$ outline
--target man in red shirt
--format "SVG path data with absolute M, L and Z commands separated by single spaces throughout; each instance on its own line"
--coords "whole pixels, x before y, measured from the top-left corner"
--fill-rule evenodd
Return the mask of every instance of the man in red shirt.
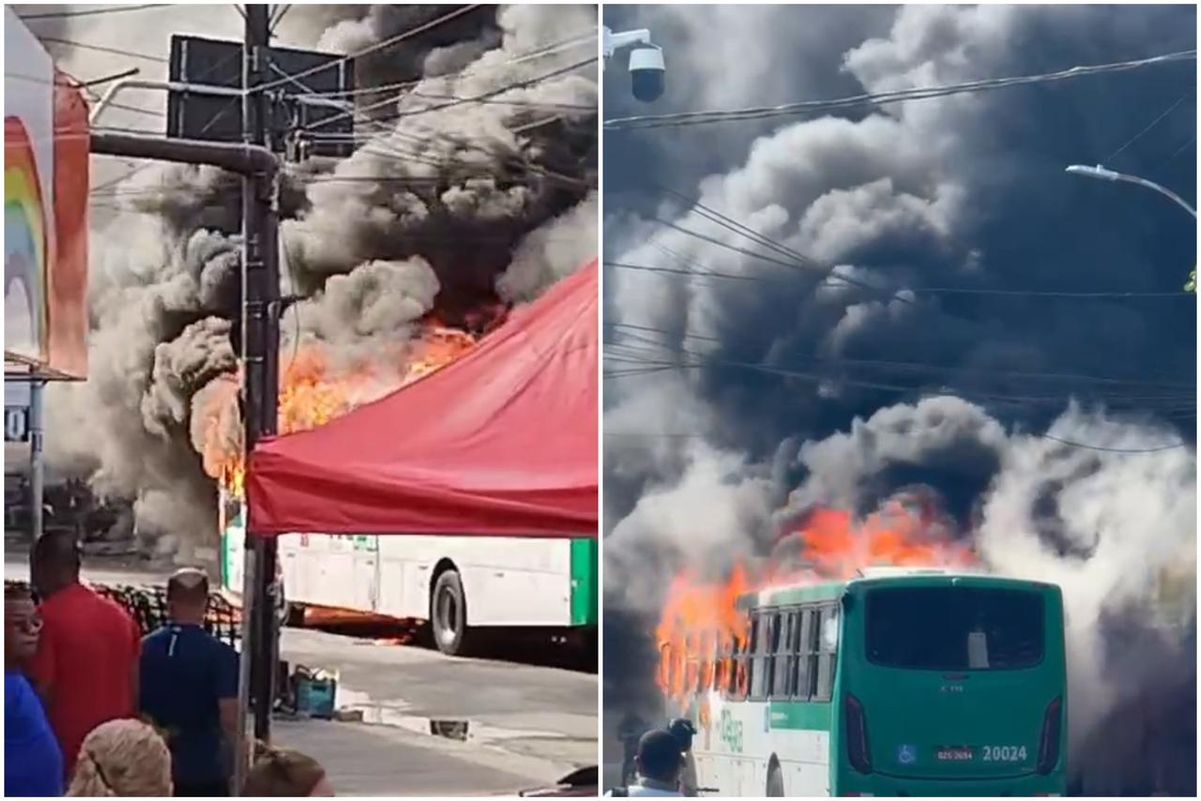
M 52 531 L 36 541 L 31 554 L 31 579 L 41 603 L 39 610 L 43 624 L 30 673 L 47 708 L 49 720 L 62 749 L 67 776 L 71 775 L 83 740 L 93 728 L 112 719 L 136 716 L 141 632 L 129 614 L 118 605 L 79 583 L 81 552 L 72 534 Z

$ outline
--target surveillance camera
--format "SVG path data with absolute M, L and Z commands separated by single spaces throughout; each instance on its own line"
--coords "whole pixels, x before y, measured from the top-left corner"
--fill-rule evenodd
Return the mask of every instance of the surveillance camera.
M 632 82 L 632 91 L 635 98 L 643 102 L 650 102 L 656 100 L 663 94 L 665 87 L 665 65 L 662 51 L 656 47 L 646 47 L 632 50 L 629 57 L 629 66 Z

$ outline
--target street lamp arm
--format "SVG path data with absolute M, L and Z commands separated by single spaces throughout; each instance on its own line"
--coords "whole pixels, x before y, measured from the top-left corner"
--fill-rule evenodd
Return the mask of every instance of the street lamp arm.
M 1110 170 L 1101 166 L 1071 165 L 1066 168 L 1066 172 L 1102 180 L 1115 181 L 1120 181 L 1139 185 L 1157 192 L 1169 198 L 1186 210 L 1196 219 L 1197 215 L 1196 210 L 1175 192 L 1147 179 Z

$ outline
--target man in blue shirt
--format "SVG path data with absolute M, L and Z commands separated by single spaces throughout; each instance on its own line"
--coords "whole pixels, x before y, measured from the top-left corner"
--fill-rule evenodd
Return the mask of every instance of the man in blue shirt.
M 209 597 L 208 576 L 201 570 L 189 568 L 177 571 L 167 582 L 167 600 L 170 622 L 143 640 L 140 667 L 140 710 L 165 732 L 172 755 L 175 796 L 209 797 L 229 795 L 238 717 L 238 653 L 205 631 L 203 625 Z
M 22 670 L 24 664 L 34 656 L 40 623 L 31 595 L 27 589 L 5 586 L 5 719 L 4 796 L 9 797 L 38 797 L 61 796 L 64 788 L 64 766 L 61 752 L 40 700 Z

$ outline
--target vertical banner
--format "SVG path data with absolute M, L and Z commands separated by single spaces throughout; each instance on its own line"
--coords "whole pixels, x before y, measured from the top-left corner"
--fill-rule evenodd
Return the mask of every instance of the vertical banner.
M 9 7 L 5 7 L 5 363 L 16 362 L 51 378 L 86 378 L 88 193 L 89 189 L 89 132 L 87 104 L 80 92 L 55 70 L 52 59 Z

